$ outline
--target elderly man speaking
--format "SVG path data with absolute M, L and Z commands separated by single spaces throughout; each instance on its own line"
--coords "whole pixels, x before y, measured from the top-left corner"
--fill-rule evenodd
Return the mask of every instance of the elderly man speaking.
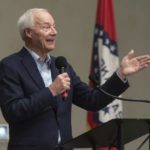
M 57 33 L 54 19 L 50 13 L 45 9 L 34 8 L 26 11 L 18 20 L 18 26 L 21 37 L 25 44 L 20 51 L 3 59 L 0 64 L 0 102 L 3 115 L 9 125 L 10 137 L 8 146 L 8 150 L 54 150 L 56 144 L 67 141 L 72 138 L 71 119 L 71 113 L 72 103 L 86 110 L 97 111 L 104 107 L 114 100 L 95 89 L 89 87 L 89 86 L 80 80 L 79 76 L 77 76 L 71 65 L 67 63 L 64 72 L 60 74 L 55 65 L 55 58 L 48 53 L 54 50 Z M 119 68 L 118 69 L 102 87 L 106 91 L 114 95 L 118 96 L 127 89 L 129 85 L 126 77 L 147 67 L 150 62 L 150 57 L 147 55 L 132 58 L 134 51 L 132 50 L 124 57 Z M 67 100 L 63 102 L 61 95 L 66 90 L 68 94 Z

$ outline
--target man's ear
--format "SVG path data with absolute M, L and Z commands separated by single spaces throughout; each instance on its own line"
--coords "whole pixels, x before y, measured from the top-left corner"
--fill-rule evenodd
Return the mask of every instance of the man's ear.
M 31 38 L 32 38 L 32 30 L 28 28 L 27 28 L 24 30 L 26 37 Z

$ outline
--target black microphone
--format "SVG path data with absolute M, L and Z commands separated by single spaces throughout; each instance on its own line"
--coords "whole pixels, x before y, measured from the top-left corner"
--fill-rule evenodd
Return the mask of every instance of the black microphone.
M 67 66 L 67 61 L 65 57 L 61 56 L 60 56 L 58 57 L 57 57 L 55 61 L 55 65 L 58 70 L 60 74 L 64 73 Z M 62 98 L 65 102 L 67 100 L 68 96 L 67 90 L 66 92 L 65 90 L 62 94 Z
M 113 95 L 105 91 L 101 88 L 100 83 L 98 80 L 97 76 L 95 74 L 91 74 L 90 76 L 89 74 L 89 79 L 93 82 L 94 86 L 97 90 L 110 97 L 116 99 L 124 101 L 137 102 L 139 102 L 150 103 L 150 100 L 140 99 L 132 99 L 120 97 Z

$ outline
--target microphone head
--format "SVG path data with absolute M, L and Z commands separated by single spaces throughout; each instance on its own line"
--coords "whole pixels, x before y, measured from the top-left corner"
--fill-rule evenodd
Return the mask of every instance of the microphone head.
M 65 68 L 67 67 L 67 61 L 65 57 L 61 56 L 57 57 L 55 61 L 55 65 L 57 69 L 61 69 L 62 67 Z

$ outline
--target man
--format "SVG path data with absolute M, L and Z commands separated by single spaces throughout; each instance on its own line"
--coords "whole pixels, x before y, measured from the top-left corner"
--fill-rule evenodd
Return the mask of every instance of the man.
M 9 124 L 10 132 L 10 138 L 8 146 L 8 150 L 53 150 L 56 143 L 64 142 L 72 138 L 71 127 L 71 107 L 72 103 L 87 110 L 97 111 L 113 101 L 113 99 L 96 90 L 91 88 L 80 80 L 80 79 L 69 64 L 67 64 L 66 71 L 65 73 L 59 74 L 55 66 L 55 57 L 49 56 L 49 52 L 55 48 L 55 42 L 57 33 L 54 20 L 47 10 L 43 9 L 29 9 L 18 19 L 18 26 L 21 36 L 25 43 L 25 46 L 18 52 L 2 60 L 0 66 L 0 102 L 3 114 L 6 120 Z M 102 87 L 106 91 L 114 95 L 119 95 L 128 88 L 128 83 L 126 80 L 127 75 L 129 75 L 141 70 L 146 67 L 147 67 L 150 62 L 150 58 L 148 55 L 132 58 L 134 51 L 130 51 L 123 59 L 120 67 Z M 67 101 L 63 102 L 60 94 L 67 90 L 68 94 L 68 98 Z

